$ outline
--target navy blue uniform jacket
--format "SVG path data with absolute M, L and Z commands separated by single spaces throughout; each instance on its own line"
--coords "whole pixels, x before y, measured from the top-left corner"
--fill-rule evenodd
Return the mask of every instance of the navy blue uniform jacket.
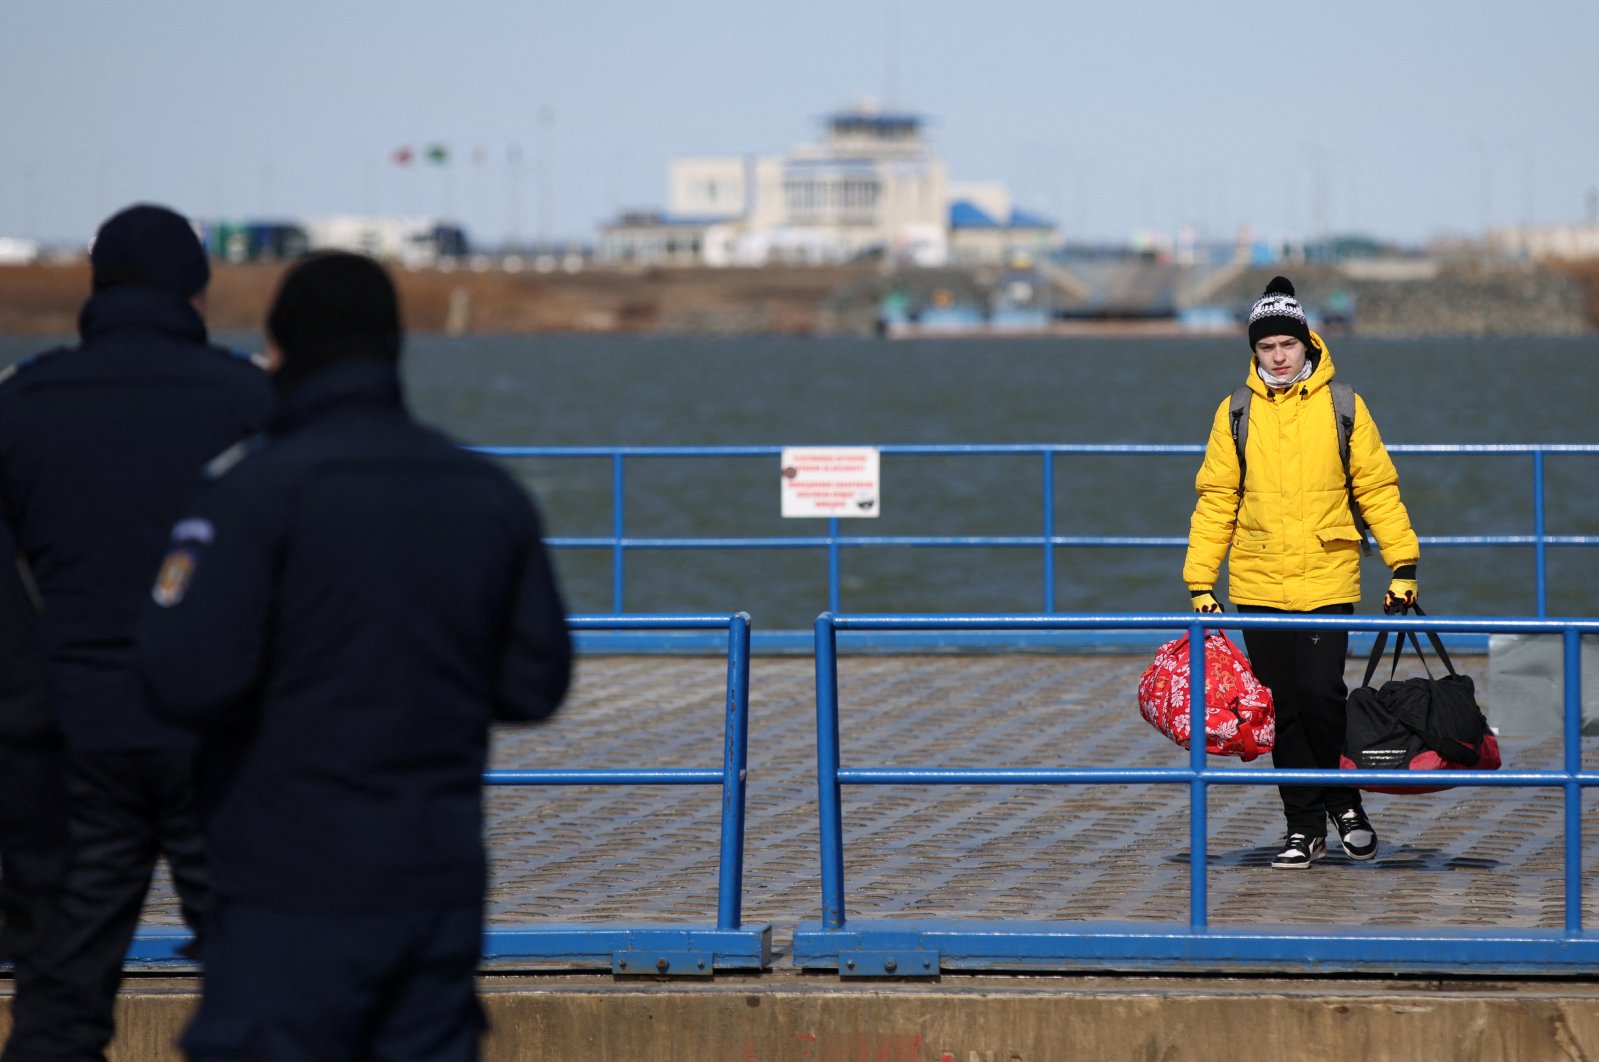
M 50 742 L 58 732 L 47 694 L 47 677 L 44 657 L 38 634 L 38 617 L 18 568 L 11 560 L 17 550 L 8 529 L 0 525 L 0 747 L 9 744 L 27 746 Z
M 572 655 L 562 607 L 532 500 L 503 470 L 408 417 L 394 365 L 362 359 L 337 363 L 305 379 L 286 397 L 266 438 L 204 488 L 176 527 L 141 628 L 140 651 L 146 674 L 167 719 L 203 732 L 201 782 L 214 887 L 219 894 L 281 909 L 314 912 L 415 909 L 481 902 L 486 884 L 480 794 L 491 720 L 536 721 L 552 715 L 567 689 Z
M 29 565 L 44 605 L 39 633 L 45 651 L 55 716 L 70 745 L 80 748 L 160 748 L 186 743 L 192 739 L 153 716 L 133 661 L 134 631 L 174 519 L 200 482 L 207 461 L 265 425 L 274 398 L 268 376 L 242 356 L 208 343 L 204 322 L 185 299 L 154 288 L 118 287 L 92 295 L 80 314 L 81 345 L 44 354 L 21 363 L 0 385 L 0 497 L 5 521 Z

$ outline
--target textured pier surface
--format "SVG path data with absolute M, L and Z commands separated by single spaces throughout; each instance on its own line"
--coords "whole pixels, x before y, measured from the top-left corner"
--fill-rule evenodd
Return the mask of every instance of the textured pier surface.
M 1187 920 L 1189 835 L 1185 786 L 848 787 L 844 789 L 846 903 L 851 917 Z M 1374 862 L 1354 863 L 1331 840 L 1329 857 L 1306 872 L 1269 868 L 1283 824 L 1273 787 L 1219 786 L 1210 790 L 1209 911 L 1212 924 L 1559 927 L 1563 922 L 1562 793 L 1555 789 L 1463 789 L 1423 796 L 1367 795 L 1366 805 L 1383 842 Z M 843 656 L 840 675 L 841 743 L 844 766 L 999 767 L 1182 766 L 1185 754 L 1139 719 L 1134 693 L 1143 658 L 1030 654 L 1010 656 Z M 490 923 L 621 921 L 715 922 L 720 802 L 715 786 L 496 788 L 487 796 L 493 869 Z M 574 695 L 558 721 L 542 728 L 506 729 L 496 735 L 494 766 L 525 768 L 718 767 L 721 755 L 724 662 L 714 657 L 582 657 Z M 752 663 L 749 790 L 743 914 L 746 923 L 772 922 L 780 967 L 795 923 L 819 917 L 813 668 L 809 658 L 761 656 Z M 1505 740 L 1507 768 L 1555 768 L 1561 761 L 1560 741 Z M 164 884 L 149 912 L 151 922 L 175 922 L 175 909 Z M 1599 872 L 1599 845 L 1585 845 L 1586 896 Z M 1212 760 L 1242 770 L 1264 769 L 1265 761 Z M 1456 662 L 1486 680 L 1485 658 Z M 1588 799 L 1585 835 L 1592 836 L 1597 800 Z M 1587 899 L 1584 923 L 1594 925 L 1599 899 Z

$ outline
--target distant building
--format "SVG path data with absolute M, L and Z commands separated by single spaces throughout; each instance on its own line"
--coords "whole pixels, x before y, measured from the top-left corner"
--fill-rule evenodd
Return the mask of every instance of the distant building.
M 0 265 L 25 265 L 34 263 L 41 258 L 42 249 L 38 241 L 19 237 L 0 236 Z
M 304 227 L 299 222 L 281 221 L 209 221 L 199 222 L 195 227 L 208 254 L 214 258 L 233 263 L 288 260 L 305 255 L 309 245 Z
M 1016 207 L 1006 186 L 998 182 L 951 184 L 951 201 L 949 209 L 949 262 L 960 265 L 988 265 L 1012 262 L 1019 258 L 1037 258 L 1056 250 L 1060 239 L 1052 221 Z
M 710 256 L 720 259 L 728 237 L 724 218 L 673 215 L 663 212 L 637 211 L 625 213 L 603 230 L 599 251 L 600 259 L 656 265 L 699 265 L 707 258 L 706 245 L 708 240 L 715 243 L 719 250 Z M 727 264 L 719 259 L 715 264 Z
M 464 230 L 456 224 L 426 217 L 397 218 L 351 215 L 304 220 L 207 220 L 196 223 L 196 231 L 211 257 L 232 263 L 287 261 L 318 251 L 346 251 L 364 254 L 408 268 L 425 267 L 466 256 L 470 249 Z
M 1599 224 L 1553 226 L 1527 226 L 1491 230 L 1488 235 L 1489 248 L 1497 255 L 1526 261 L 1599 259 Z
M 669 169 L 669 208 L 663 212 L 632 212 L 603 227 L 599 254 L 603 260 L 647 264 L 760 265 L 779 262 L 834 263 L 872 255 L 920 265 L 939 265 L 951 261 L 1002 261 L 1015 241 L 1037 250 L 1055 239 L 1052 223 L 1009 207 L 1009 193 L 1000 185 L 980 186 L 991 196 L 996 189 L 1005 202 L 1001 215 L 987 214 L 990 231 L 961 233 L 945 164 L 928 150 L 920 115 L 882 112 L 874 104 L 865 103 L 827 117 L 824 143 L 799 146 L 783 156 L 701 156 L 673 159 Z
M 360 253 L 409 268 L 427 267 L 445 259 L 461 258 L 469 254 L 470 248 L 464 230 L 454 223 L 426 217 L 398 218 L 347 215 L 301 221 L 309 251 L 333 250 Z

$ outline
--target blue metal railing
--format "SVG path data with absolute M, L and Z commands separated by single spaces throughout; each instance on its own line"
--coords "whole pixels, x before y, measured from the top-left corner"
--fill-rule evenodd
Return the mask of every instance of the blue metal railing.
M 501 967 L 531 962 L 575 966 L 608 966 L 617 974 L 709 975 L 716 969 L 765 969 L 771 962 L 771 925 L 742 925 L 745 815 L 747 789 L 750 619 L 746 613 L 727 616 L 570 616 L 567 626 L 578 635 L 594 631 L 727 631 L 727 660 L 722 765 L 718 768 L 489 770 L 484 777 L 487 785 L 516 786 L 715 785 L 721 787 L 721 819 L 715 926 L 684 924 L 554 924 L 488 928 L 485 934 L 484 959 Z M 128 955 L 138 965 L 170 965 L 182 962 L 178 950 L 189 938 L 182 928 L 144 930 L 135 939 Z
M 857 616 L 824 614 L 815 623 L 815 653 L 822 909 L 820 921 L 797 927 L 792 954 L 797 966 L 837 970 L 842 975 L 932 975 L 943 969 L 1175 968 L 1368 969 L 1493 972 L 1592 972 L 1599 969 L 1599 934 L 1582 926 L 1582 791 L 1599 785 L 1599 772 L 1581 770 L 1580 635 L 1599 633 L 1599 620 L 1497 619 L 1219 615 L 1090 616 Z M 1096 628 L 1187 631 L 1190 641 L 1191 734 L 1205 734 L 1203 629 L 1219 627 L 1561 634 L 1564 646 L 1564 767 L 1557 771 L 1449 771 L 1449 785 L 1558 788 L 1564 791 L 1564 926 L 1559 930 L 1425 930 L 1385 927 L 1381 935 L 1349 928 L 1303 932 L 1210 926 L 1207 908 L 1207 788 L 1212 785 L 1351 784 L 1351 773 L 1319 770 L 1220 771 L 1208 767 L 1203 741 L 1192 742 L 1186 768 L 978 769 L 841 767 L 839 727 L 837 634 L 841 631 L 986 629 L 1012 631 Z M 1188 924 L 1067 922 L 980 922 L 930 919 L 853 921 L 846 918 L 841 787 L 847 785 L 1015 785 L 1162 784 L 1187 786 L 1190 806 L 1189 911 Z M 1415 785 L 1417 777 L 1404 771 L 1361 771 L 1360 785 Z
M 882 454 L 924 456 L 979 455 L 1037 456 L 1042 464 L 1040 533 L 1035 535 L 888 535 L 842 534 L 838 518 L 827 519 L 825 535 L 653 537 L 627 534 L 625 465 L 628 461 L 672 458 L 779 458 L 782 446 L 643 447 L 639 446 L 551 447 L 537 446 L 480 447 L 478 452 L 506 458 L 609 459 L 611 474 L 611 533 L 607 536 L 557 536 L 547 542 L 556 549 L 606 549 L 611 555 L 610 610 L 618 615 L 626 612 L 627 557 L 630 551 L 705 549 L 821 549 L 827 553 L 827 611 L 841 611 L 841 554 L 844 549 L 880 547 L 989 547 L 1039 549 L 1041 554 L 1042 612 L 1056 615 L 1056 548 L 1186 548 L 1186 536 L 1061 535 L 1056 533 L 1055 458 L 1062 456 L 1202 455 L 1205 447 L 1197 444 L 993 444 L 989 445 L 892 445 L 877 447 Z M 1530 455 L 1533 493 L 1531 534 L 1445 535 L 1422 536 L 1423 547 L 1533 547 L 1536 615 L 1547 616 L 1547 551 L 1552 547 L 1599 546 L 1599 535 L 1549 535 L 1545 515 L 1546 480 L 1545 457 L 1551 454 L 1599 454 L 1599 444 L 1397 444 L 1386 447 L 1393 454 Z

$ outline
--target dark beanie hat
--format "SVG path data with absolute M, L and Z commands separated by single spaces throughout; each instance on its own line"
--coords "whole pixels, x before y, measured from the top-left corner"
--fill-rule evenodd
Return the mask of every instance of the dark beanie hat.
M 1262 297 L 1253 304 L 1248 319 L 1248 336 L 1251 350 L 1261 338 L 1277 335 L 1298 337 L 1308 348 L 1312 346 L 1305 312 L 1295 296 L 1295 288 L 1286 277 L 1276 276 L 1268 284 Z
M 284 387 L 334 362 L 358 358 L 398 361 L 402 334 L 396 289 L 386 271 L 372 259 L 351 253 L 331 252 L 311 256 L 290 269 L 283 279 L 267 319 L 266 330 L 284 356 L 276 381 Z
M 184 217 L 165 207 L 141 204 L 122 210 L 103 223 L 96 234 L 90 250 L 93 291 L 100 291 L 120 286 L 142 286 L 158 288 L 188 299 L 205 289 L 210 277 L 208 259 L 193 228 Z

